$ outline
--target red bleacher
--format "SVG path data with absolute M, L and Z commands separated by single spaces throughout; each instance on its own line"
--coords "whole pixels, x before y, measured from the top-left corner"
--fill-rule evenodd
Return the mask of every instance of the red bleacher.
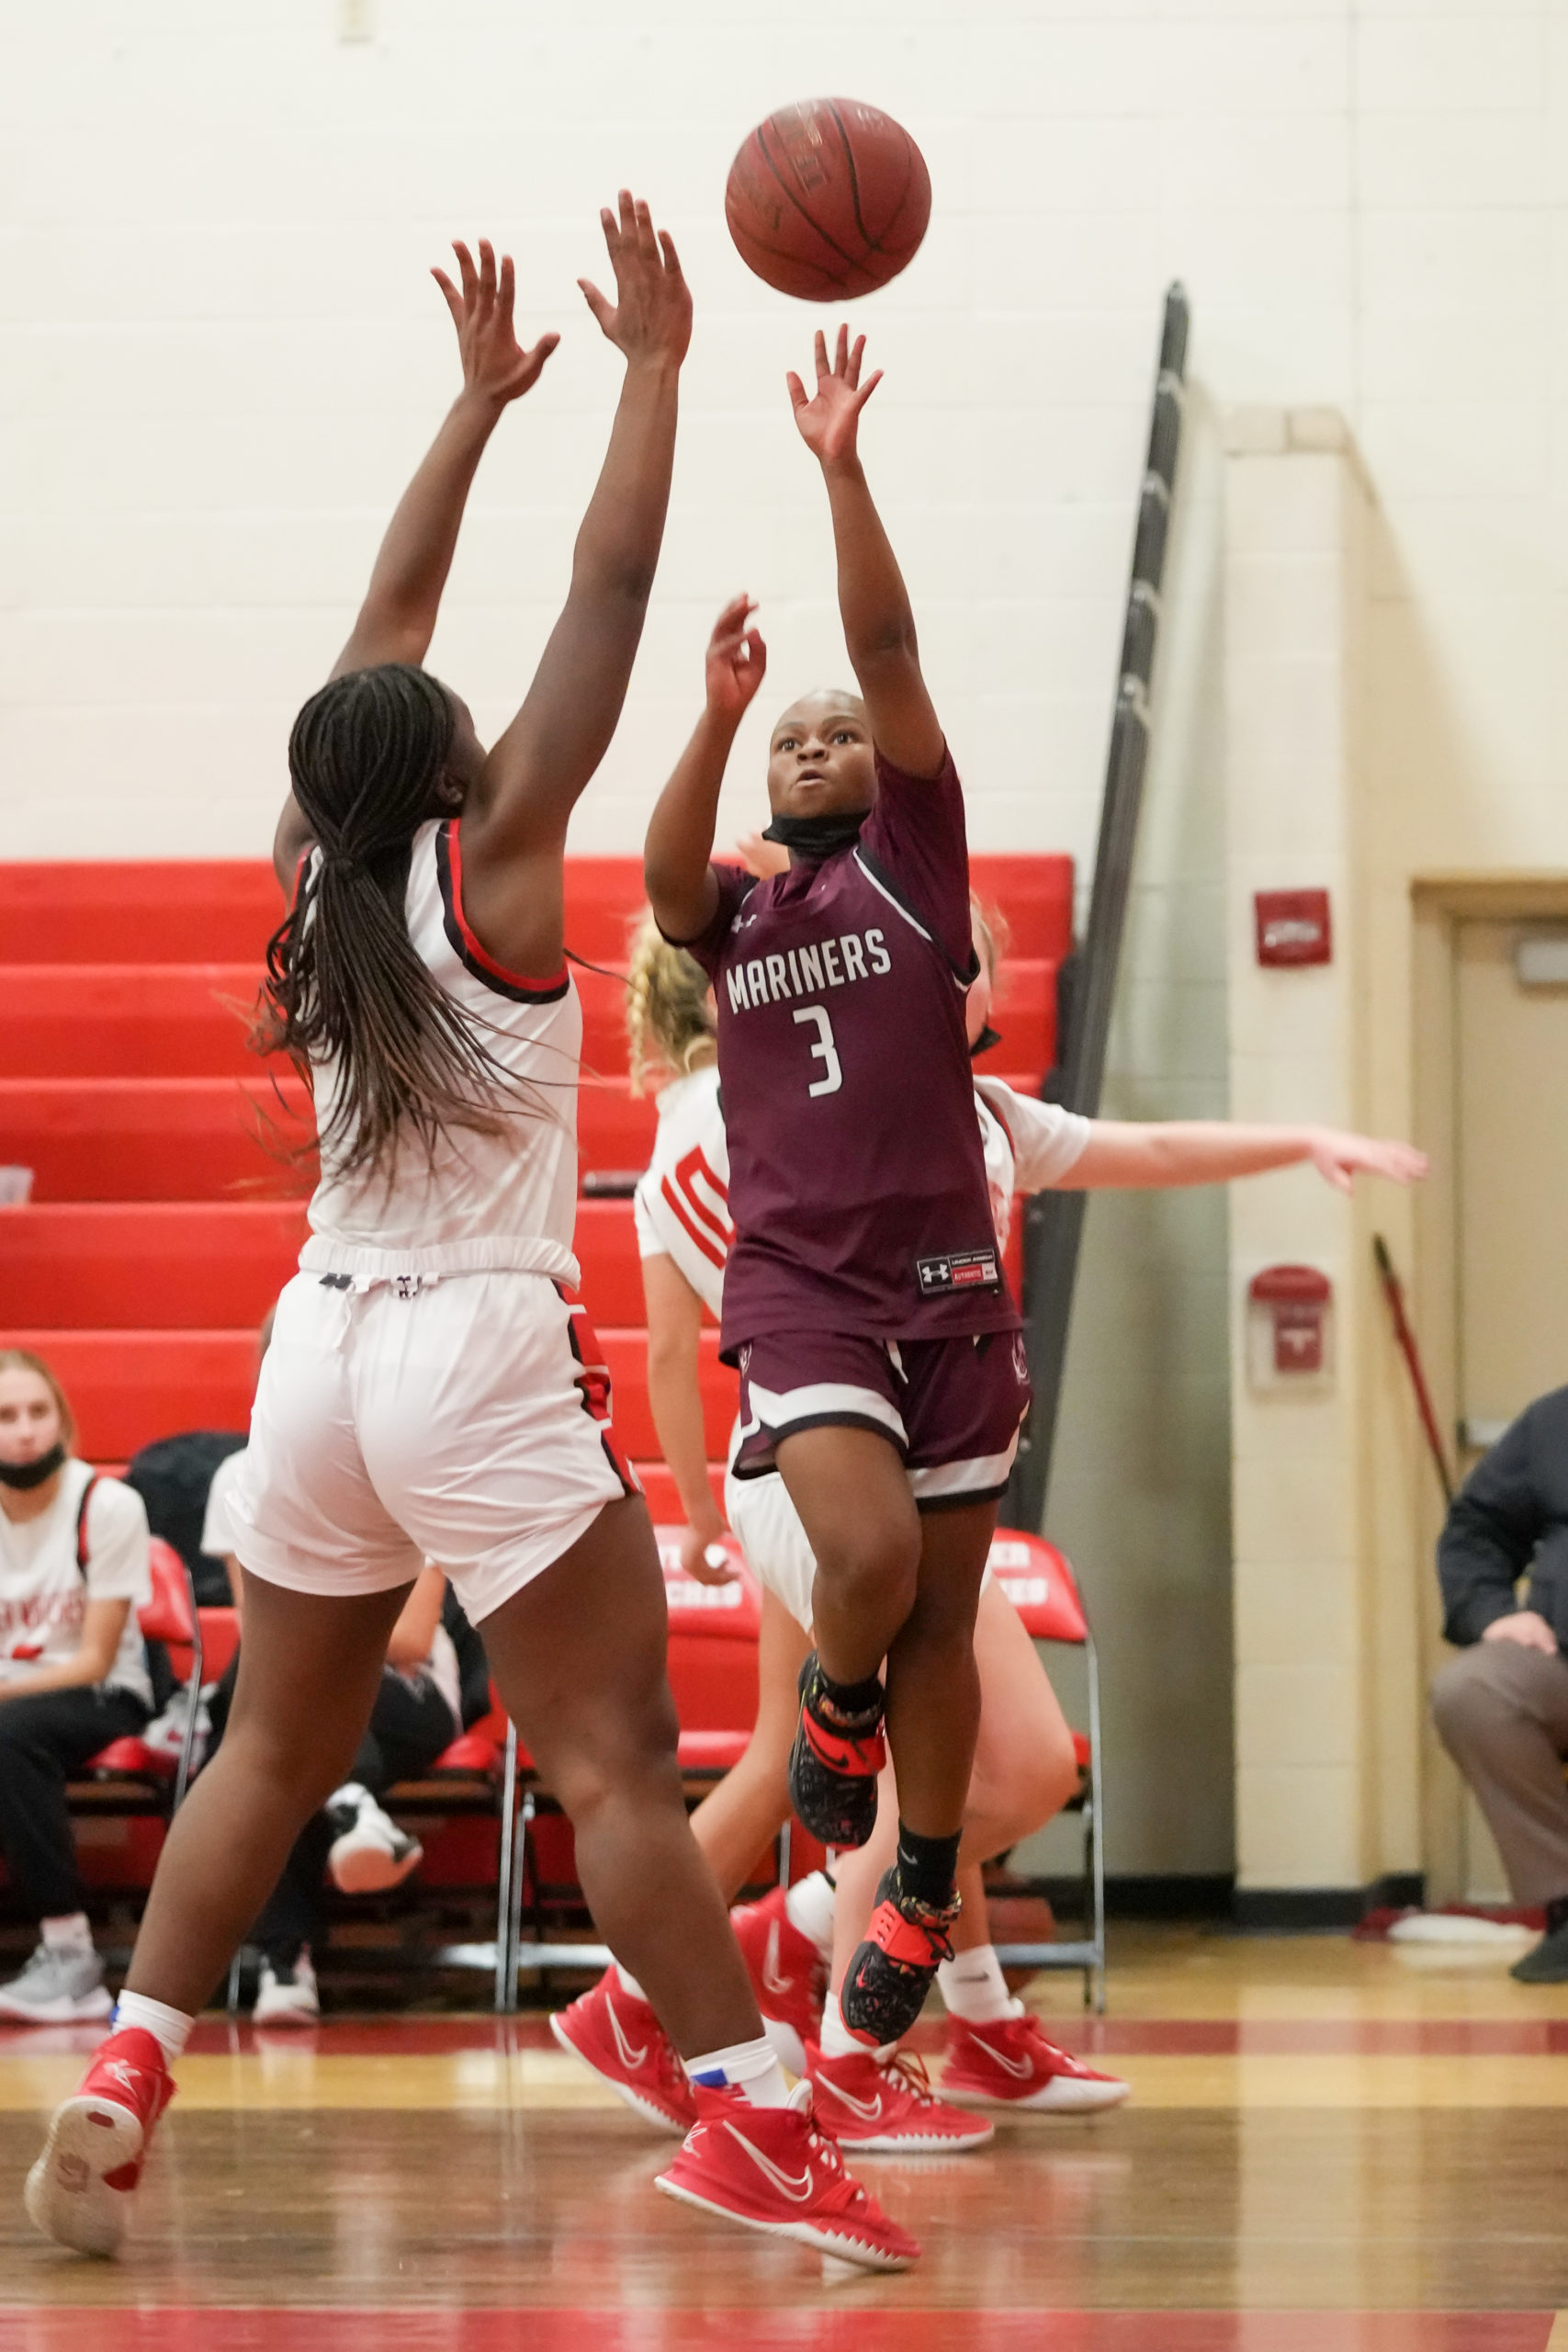
M 6 1340 L 35 1347 L 55 1363 L 76 1402 L 85 1449 L 97 1460 L 121 1462 L 141 1444 L 184 1426 L 243 1426 L 249 1409 L 255 1328 L 292 1267 L 303 1228 L 304 1175 L 280 1154 L 308 1132 L 307 1091 L 293 1076 L 254 1061 L 244 1043 L 266 939 L 282 912 L 277 884 L 263 862 L 81 863 L 0 865 L 0 975 L 8 1017 L 0 1033 L 0 1162 L 35 1170 L 32 1206 L 0 1209 L 0 1292 Z M 1053 1057 L 1056 970 L 1071 942 L 1072 868 L 1062 857 L 976 858 L 976 888 L 1003 911 L 1011 935 L 1010 963 L 994 1021 L 1005 1036 L 985 1065 L 1032 1087 Z M 587 1198 L 581 1205 L 578 1241 L 585 1295 L 612 1359 L 618 1428 L 635 1459 L 657 1452 L 647 1404 L 640 1279 L 629 1201 Z M 613 977 L 580 970 L 590 1073 L 580 1101 L 581 1159 L 584 1174 L 640 1170 L 651 1147 L 655 1104 L 628 1095 L 620 987 Z M 581 958 L 618 966 L 641 903 L 639 863 L 631 857 L 569 860 L 567 940 Z M 733 1386 L 710 1334 L 704 1349 L 704 1393 L 709 1447 L 718 1462 L 733 1408 Z M 656 1519 L 679 1518 L 669 1477 L 649 1460 Z
M 31 1346 L 54 1364 L 75 1405 L 85 1454 L 116 1468 L 142 1444 L 184 1428 L 244 1427 L 254 1379 L 256 1327 L 297 1261 L 310 1178 L 283 1153 L 310 1134 L 308 1091 L 286 1069 L 256 1062 L 245 1045 L 266 942 L 283 910 L 272 870 L 260 861 L 0 864 L 0 1162 L 35 1170 L 32 1204 L 0 1210 L 0 1343 Z M 976 857 L 975 887 L 1007 919 L 1010 958 L 993 1019 L 1005 1038 L 984 1066 L 1032 1091 L 1054 1057 L 1056 972 L 1071 944 L 1072 866 L 1064 857 Z M 655 1524 L 674 1528 L 683 1517 L 671 1475 L 659 1459 L 648 1402 L 641 1282 L 629 1199 L 584 1197 L 576 1239 L 586 1296 L 613 1366 L 617 1430 L 641 1471 Z M 755 1594 L 748 1585 L 715 1600 L 668 1561 L 674 1677 L 687 1761 L 732 1762 L 755 1692 Z M 614 976 L 580 970 L 587 1068 L 578 1116 L 582 1174 L 635 1173 L 647 1163 L 657 1119 L 653 1102 L 628 1094 L 621 989 Z M 567 943 L 585 962 L 618 967 L 641 904 L 640 866 L 635 858 L 576 858 L 568 864 Z M 101 1826 L 84 1861 L 96 1885 L 145 1885 L 162 1835 L 162 1822 L 131 1818 Z M 705 1418 L 716 1496 L 734 1405 L 734 1377 L 718 1364 L 711 1329 L 702 1347 Z M 484 1861 L 485 1824 L 454 1820 L 426 1855 L 429 1883 L 466 1882 Z M 231 1611 L 203 1611 L 207 1673 L 220 1671 L 234 1636 Z M 478 1727 L 483 1758 L 505 1731 L 499 1722 Z

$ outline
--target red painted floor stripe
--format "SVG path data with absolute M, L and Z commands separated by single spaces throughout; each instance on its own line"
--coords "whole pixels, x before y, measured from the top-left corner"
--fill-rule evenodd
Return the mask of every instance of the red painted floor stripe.
M 0 2310 L 0 2352 L 1546 2352 L 1553 2315 L 1540 2312 L 1112 2312 L 931 2310 L 902 2307 L 840 2311 L 472 2309 L 464 2311 L 302 2309 Z

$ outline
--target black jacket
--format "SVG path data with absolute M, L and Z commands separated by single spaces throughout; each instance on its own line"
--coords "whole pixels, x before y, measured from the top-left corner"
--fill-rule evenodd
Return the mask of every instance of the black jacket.
M 1533 1401 L 1479 1463 L 1452 1503 L 1438 1547 L 1438 1567 L 1445 1611 L 1444 1635 L 1459 1646 L 1476 1643 L 1493 1621 L 1521 1607 L 1515 1585 L 1528 1572 L 1530 1579 L 1524 1605 L 1539 1613 L 1556 1632 L 1561 1647 L 1568 1648 L 1568 1386 Z

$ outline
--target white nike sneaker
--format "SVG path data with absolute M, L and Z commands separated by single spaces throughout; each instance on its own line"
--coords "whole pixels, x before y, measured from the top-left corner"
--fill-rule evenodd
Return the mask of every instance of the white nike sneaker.
M 327 1808 L 332 1818 L 344 1824 L 329 1850 L 327 1867 L 333 1883 L 345 1894 L 384 1893 L 400 1884 L 417 1869 L 423 1857 L 421 1844 L 402 1831 L 364 1789 L 351 1788 L 339 1792 Z
M 103 1964 L 92 1945 L 53 1948 L 40 1942 L 19 1974 L 0 1987 L 0 2019 L 28 2024 L 59 2024 L 106 2018 L 112 2013 L 113 2000 L 103 1982 Z
M 252 2020 L 258 2026 L 312 2026 L 320 2020 L 319 1993 L 309 1946 L 300 1946 L 292 1964 L 264 1956 Z

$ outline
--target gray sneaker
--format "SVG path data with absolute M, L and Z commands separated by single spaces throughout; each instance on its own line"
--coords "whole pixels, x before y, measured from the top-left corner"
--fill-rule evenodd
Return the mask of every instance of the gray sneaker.
M 102 1962 L 92 1947 L 56 1950 L 40 1943 L 21 1973 L 0 1988 L 0 2018 L 23 2023 L 53 2024 L 106 2018 L 111 2014 L 114 2000 L 104 1984 Z

